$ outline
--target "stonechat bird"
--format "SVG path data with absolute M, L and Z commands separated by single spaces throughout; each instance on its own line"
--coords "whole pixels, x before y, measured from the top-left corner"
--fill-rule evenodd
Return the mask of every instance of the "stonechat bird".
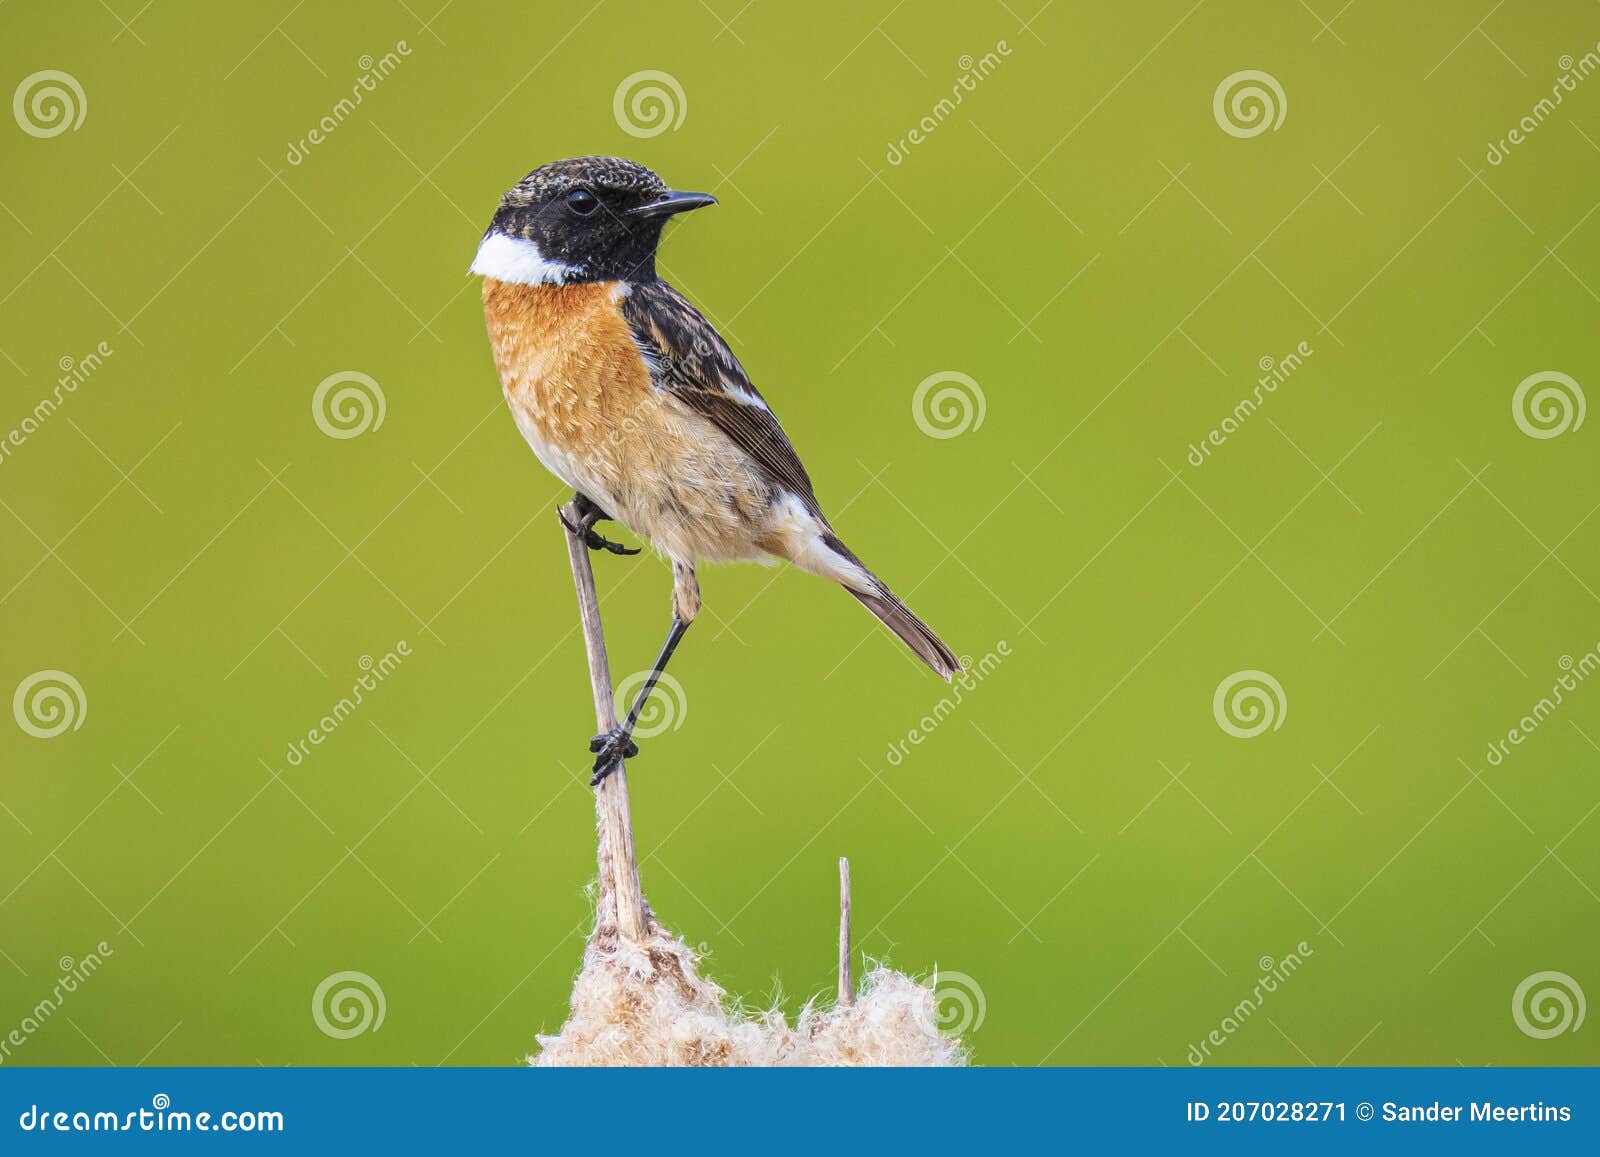
M 575 491 L 581 525 L 567 527 L 594 548 L 633 554 L 595 532 L 594 523 L 612 519 L 659 549 L 673 566 L 672 624 L 653 668 L 619 728 L 592 741 L 595 784 L 637 751 L 630 734 L 653 687 L 701 606 L 696 563 L 781 560 L 840 584 L 947 682 L 960 667 L 956 655 L 841 541 L 823 512 L 810 478 L 773 412 L 715 328 L 677 290 L 656 275 L 656 251 L 668 219 L 717 202 L 710 194 L 670 190 L 653 171 L 619 157 L 580 157 L 539 166 L 503 195 L 470 269 L 482 277 L 487 330 L 506 399 L 519 430 L 543 465 Z

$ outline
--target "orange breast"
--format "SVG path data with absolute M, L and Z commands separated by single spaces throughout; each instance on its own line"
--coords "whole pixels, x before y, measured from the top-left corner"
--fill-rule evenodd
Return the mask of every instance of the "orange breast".
M 526 417 L 540 437 L 558 449 L 581 452 L 643 404 L 650 388 L 649 372 L 617 307 L 618 283 L 608 282 L 565 286 L 512 284 L 485 278 L 483 291 L 486 322 L 501 380 L 509 402 Z
M 567 484 L 590 497 L 617 518 L 632 505 L 639 455 L 628 451 L 645 431 L 652 410 L 659 405 L 651 387 L 649 371 L 617 306 L 623 287 L 617 282 L 531 286 L 484 279 L 484 305 L 487 326 L 507 402 L 523 436 L 545 467 Z
M 484 279 L 484 305 L 488 331 L 508 405 L 524 438 L 549 471 L 599 504 L 612 517 L 678 560 L 758 557 L 764 551 L 752 541 L 765 524 L 771 495 L 747 455 L 710 422 L 651 384 L 650 373 L 619 310 L 619 283 L 529 286 Z

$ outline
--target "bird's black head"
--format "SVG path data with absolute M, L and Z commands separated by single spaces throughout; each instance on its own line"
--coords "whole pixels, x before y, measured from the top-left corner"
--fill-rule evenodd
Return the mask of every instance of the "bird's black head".
M 478 250 L 471 272 L 498 279 L 529 284 L 558 284 L 614 280 L 649 281 L 655 278 L 655 253 L 665 221 L 676 213 L 716 203 L 708 194 L 671 191 L 652 170 L 618 157 L 589 156 L 553 162 L 535 169 L 505 193 Z

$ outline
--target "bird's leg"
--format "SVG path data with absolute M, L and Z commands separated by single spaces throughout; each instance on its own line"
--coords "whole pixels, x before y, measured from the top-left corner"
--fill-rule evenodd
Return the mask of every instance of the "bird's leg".
M 655 662 L 644 683 L 636 695 L 624 721 L 612 732 L 594 737 L 589 750 L 596 754 L 590 786 L 597 786 L 626 759 L 638 755 L 638 748 L 631 735 L 642 711 L 674 652 L 700 608 L 700 593 L 693 565 L 674 562 L 673 615 L 669 631 Z
M 665 668 L 669 659 L 691 624 L 674 616 L 669 632 L 653 667 L 636 696 L 624 721 L 614 731 L 594 737 L 590 745 L 590 751 L 596 754 L 590 786 L 597 786 L 626 759 L 637 755 L 639 750 L 631 735 L 643 708 Z
M 569 532 L 581 538 L 590 550 L 604 550 L 617 555 L 638 555 L 642 548 L 629 548 L 605 538 L 593 529 L 594 523 L 611 518 L 600 507 L 580 492 L 574 494 L 574 502 L 579 510 L 579 524 L 574 526 L 558 508 L 558 518 Z

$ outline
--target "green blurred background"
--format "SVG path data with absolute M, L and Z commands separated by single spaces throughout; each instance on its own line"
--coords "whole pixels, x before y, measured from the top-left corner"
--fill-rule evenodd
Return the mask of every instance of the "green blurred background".
M 1600 990 L 1600 681 L 1580 688 L 1496 767 L 1486 753 L 1600 638 L 1600 420 L 1535 439 L 1512 418 L 1513 391 L 1544 370 L 1600 384 L 1600 79 L 1585 77 L 1495 166 L 1486 154 L 1600 39 L 1594 4 L 1165 2 L 1100 8 L 1078 4 L 475 3 L 204 4 L 12 0 L 0 12 L 4 91 L 49 68 L 72 75 L 87 107 L 76 130 L 33 136 L 26 101 L 0 129 L 0 438 L 102 341 L 113 352 L 0 462 L 0 692 L 60 669 L 84 689 L 76 727 L 48 740 L 0 726 L 0 1038 L 101 940 L 115 953 L 5 1064 L 513 1064 L 560 1022 L 588 923 L 594 825 L 584 749 L 593 723 L 555 503 L 561 498 L 504 413 L 468 262 L 500 192 L 538 163 L 578 153 L 622 153 L 722 203 L 669 229 L 662 271 L 713 317 L 785 422 L 843 536 L 967 657 L 997 656 L 958 705 L 848 598 L 807 576 L 748 567 L 703 572 L 707 611 L 675 661 L 674 728 L 646 743 L 631 780 L 646 895 L 732 993 L 789 1010 L 832 987 L 836 857 L 852 858 L 859 950 L 921 975 L 939 967 L 981 1064 L 1179 1064 L 1301 940 L 1311 952 L 1207 1063 L 1575 1064 L 1600 1061 L 1598 1026 L 1530 1037 L 1511 1010 L 1523 979 L 1554 970 L 1571 998 Z M 614 672 L 647 666 L 666 623 L 669 573 L 649 556 L 597 559 Z M 341 370 L 370 375 L 385 397 L 382 426 L 329 438 L 313 418 L 313 391 Z M 383 989 L 382 1029 L 333 1039 L 310 1012 L 320 982 L 351 969 Z M 1282 123 L 1253 137 L 1223 131 L 1212 95 L 1239 70 L 1267 71 L 1282 89 Z M 1257 669 L 1278 680 L 1277 729 L 1240 739 L 1218 724 L 1212 696 L 1230 674 Z M 984 407 L 956 437 L 927 436 L 912 413 L 918 383 L 945 372 Z M 412 651 L 323 744 L 293 763 L 287 750 L 403 639 Z M 624 130 L 617 89 L 645 69 L 670 74 L 673 128 Z M 1314 351 L 1200 467 L 1185 458 L 1299 342 Z M 292 164 L 290 147 L 330 114 L 337 128 Z M 924 116 L 935 129 L 890 158 Z M 332 111 L 377 70 L 358 107 Z

